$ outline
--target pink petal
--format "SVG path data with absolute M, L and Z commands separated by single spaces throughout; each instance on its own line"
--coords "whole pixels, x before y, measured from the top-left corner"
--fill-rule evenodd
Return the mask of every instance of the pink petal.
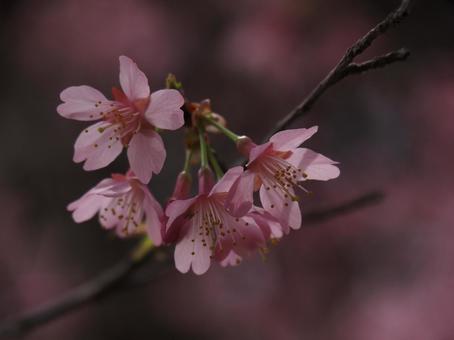
M 264 246 L 265 246 L 265 240 L 262 231 L 252 218 L 248 217 L 242 217 L 236 227 L 236 232 L 232 233 L 228 236 L 221 238 L 216 248 L 215 259 L 220 260 L 228 256 L 229 252 L 233 250 L 240 256 L 246 256 Z
M 117 157 L 121 152 L 123 148 L 122 143 L 117 141 L 111 142 L 107 138 L 103 138 L 98 141 L 98 146 L 93 148 L 91 152 L 88 155 L 83 167 L 83 169 L 87 171 L 96 170 L 104 167 L 108 165 L 117 158 Z
M 169 229 L 177 218 L 183 214 L 195 203 L 198 198 L 197 196 L 192 198 L 184 200 L 176 200 L 170 203 L 167 207 L 165 211 L 166 216 L 170 217 L 169 218 L 167 222 L 167 229 Z
M 198 226 L 191 221 L 191 226 L 182 240 L 176 245 L 175 252 L 175 261 L 176 267 L 180 272 L 184 273 L 188 272 L 191 265 L 192 265 L 192 269 L 195 274 L 200 275 L 204 273 L 209 269 L 211 261 L 210 257 L 211 255 L 211 251 L 208 246 L 203 246 L 198 234 Z
M 123 91 L 130 101 L 133 102 L 139 99 L 144 99 L 150 96 L 150 91 L 147 78 L 143 72 L 139 69 L 136 63 L 129 58 L 125 56 L 119 56 L 120 66 L 120 83 Z
M 90 219 L 103 207 L 109 203 L 113 199 L 98 195 L 94 194 L 92 191 L 98 187 L 96 186 L 81 197 L 77 200 L 69 204 L 67 208 L 69 211 L 73 211 L 72 215 L 75 222 L 78 223 L 86 221 Z M 103 185 L 107 180 L 103 180 L 97 185 Z
M 195 274 L 200 275 L 204 274 L 209 268 L 211 263 L 211 256 L 212 252 L 207 245 L 204 247 L 200 241 L 198 243 L 196 240 L 194 248 L 195 255 L 192 256 L 192 269 Z
M 273 149 L 281 151 L 293 150 L 299 146 L 305 141 L 314 135 L 318 131 L 318 126 L 315 126 L 308 129 L 304 128 L 296 129 L 285 130 L 277 133 L 270 138 L 270 140 L 273 144 Z
M 184 125 L 184 121 L 183 112 L 181 108 L 184 104 L 184 99 L 178 90 L 171 89 L 166 89 L 157 91 L 151 94 L 150 103 L 145 113 L 146 119 L 153 125 L 161 129 L 176 130 Z
M 265 239 L 261 230 L 254 220 L 248 216 L 246 216 L 242 219 L 245 223 L 239 230 L 240 234 L 236 235 L 237 239 L 238 247 L 235 251 L 240 255 L 243 256 L 252 252 L 254 252 L 259 248 L 265 246 Z
M 133 136 L 130 142 L 127 153 L 130 166 L 132 170 L 142 183 L 147 184 L 150 180 L 152 176 L 152 173 L 159 173 L 163 166 L 166 157 L 166 153 L 163 142 L 159 134 L 152 130 L 142 130 Z
M 151 239 L 155 245 L 159 246 L 162 242 L 162 236 L 161 232 L 162 228 L 162 216 L 163 214 L 162 209 L 159 204 L 156 200 L 151 193 L 148 192 L 145 196 L 143 203 L 144 208 L 146 216 L 145 222 L 147 231 Z
M 339 176 L 340 172 L 339 168 L 334 165 L 338 163 L 324 156 L 309 149 L 303 148 L 297 148 L 287 160 L 290 163 L 296 167 L 302 169 L 305 174 L 307 175 L 306 179 L 311 180 L 320 180 L 324 181 L 336 178 Z
M 84 121 L 98 120 L 98 119 L 102 118 L 103 113 L 112 110 L 111 104 L 115 103 L 106 98 L 101 92 L 89 86 L 81 85 L 83 86 L 76 86 L 70 87 L 62 91 L 59 98 L 64 102 L 57 107 L 57 112 L 62 116 L 69 119 Z
M 266 211 L 279 220 L 280 223 L 286 228 L 287 226 L 293 229 L 299 229 L 301 226 L 301 213 L 300 208 L 298 202 L 287 199 L 285 200 L 282 194 L 277 192 L 274 190 L 266 190 L 263 184 L 260 189 L 260 199 L 263 207 L 265 211 Z M 292 195 L 293 193 L 290 188 L 289 190 Z M 286 207 L 285 203 L 289 204 Z
M 191 254 L 193 250 L 193 244 L 190 238 L 186 237 L 176 245 L 174 255 L 175 265 L 178 271 L 182 273 L 187 273 L 190 269 L 192 261 L 192 256 Z
M 231 187 L 227 197 L 225 206 L 227 211 L 231 214 L 236 217 L 240 217 L 245 215 L 251 208 L 253 203 L 253 197 L 254 185 L 256 176 L 255 173 L 248 170 L 246 170 L 242 175 L 238 177 Z
M 214 185 L 209 194 L 210 196 L 215 193 L 217 193 L 228 192 L 233 184 L 243 172 L 243 168 L 242 166 L 238 166 L 232 168 L 228 170 L 220 180 Z
M 275 238 L 281 238 L 285 232 L 286 235 L 289 231 L 288 226 L 282 226 L 278 220 L 273 216 L 263 209 L 262 208 L 254 207 L 250 214 L 247 215 L 254 219 L 255 223 L 259 226 L 263 233 L 266 239 Z
M 132 190 L 132 188 L 129 182 L 127 181 L 117 182 L 119 181 L 111 181 L 114 182 L 110 184 L 98 189 L 100 195 L 101 194 L 107 197 L 118 197 L 124 195 Z
M 249 165 L 272 147 L 272 143 L 268 142 L 251 148 L 251 150 L 249 156 L 249 162 L 247 163 L 248 167 Z
M 105 122 L 99 122 L 82 131 L 75 143 L 73 160 L 76 162 L 81 162 L 85 160 L 84 169 L 88 171 L 91 170 L 95 170 L 106 166 L 112 162 L 121 152 L 123 147 L 120 140 L 116 138 L 116 135 L 114 131 L 115 126 L 113 126 L 109 123 Z

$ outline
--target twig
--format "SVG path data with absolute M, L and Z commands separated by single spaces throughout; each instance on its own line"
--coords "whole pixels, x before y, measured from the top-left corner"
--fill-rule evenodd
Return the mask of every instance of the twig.
M 399 23 L 409 14 L 410 0 L 403 0 L 398 8 L 392 12 L 382 21 L 371 30 L 346 51 L 344 55 L 338 63 L 304 100 L 282 119 L 276 125 L 269 133 L 264 140 L 267 141 L 273 134 L 286 128 L 298 118 L 301 117 L 310 110 L 323 93 L 338 82 L 348 76 L 365 72 L 371 70 L 381 68 L 399 61 L 403 61 L 407 59 L 410 53 L 407 49 L 401 49 L 359 64 L 353 63 L 354 59 L 361 54 L 380 36 Z
M 380 203 L 384 198 L 384 194 L 379 191 L 372 191 L 342 204 L 328 208 L 317 211 L 309 212 L 304 215 L 304 223 L 316 223 L 323 222 L 330 219 L 359 210 L 367 206 L 368 206 Z

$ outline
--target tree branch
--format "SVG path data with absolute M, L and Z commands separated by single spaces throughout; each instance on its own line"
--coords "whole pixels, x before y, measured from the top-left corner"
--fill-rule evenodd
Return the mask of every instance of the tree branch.
M 145 263 L 150 256 L 152 248 L 150 243 L 145 241 L 140 243 L 136 249 L 124 259 L 92 280 L 81 285 L 61 297 L 43 304 L 37 308 L 16 317 L 4 320 L 0 325 L 0 336 L 16 336 L 31 330 L 36 327 L 46 323 L 80 307 L 86 303 L 98 300 L 107 296 L 118 289 L 125 280 L 134 272 Z
M 342 215 L 362 209 L 362 208 L 382 202 L 384 198 L 384 194 L 379 191 L 372 191 L 346 202 L 339 205 L 324 209 L 307 213 L 305 214 L 304 219 L 305 223 L 316 223 L 323 222 Z
M 407 59 L 410 53 L 407 49 L 401 49 L 359 64 L 353 63 L 354 59 L 365 51 L 380 36 L 384 34 L 391 28 L 398 24 L 409 14 L 410 0 L 402 0 L 400 6 L 390 14 L 347 50 L 338 63 L 304 100 L 282 119 L 276 125 L 269 133 L 263 141 L 268 141 L 272 135 L 286 128 L 294 122 L 297 118 L 301 117 L 310 110 L 319 98 L 331 87 L 341 80 L 348 76 L 365 72 L 371 70 L 384 67 L 393 63 Z

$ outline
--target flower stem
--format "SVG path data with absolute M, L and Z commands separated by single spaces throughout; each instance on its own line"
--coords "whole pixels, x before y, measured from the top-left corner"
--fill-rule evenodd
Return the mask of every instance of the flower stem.
M 193 153 L 193 149 L 192 148 L 188 148 L 187 150 L 186 148 L 185 158 L 184 169 L 182 170 L 188 173 L 189 173 L 190 169 L 191 161 Z
M 223 126 L 210 117 L 208 116 L 204 116 L 203 118 L 211 125 L 212 125 L 218 129 L 221 132 L 233 141 L 236 143 L 239 137 L 239 136 L 227 128 Z
M 220 166 L 218 161 L 211 147 L 209 147 L 208 150 L 208 157 L 212 167 L 215 172 L 216 176 L 218 180 L 223 177 L 224 173 L 221 167 Z
M 198 131 L 199 135 L 200 151 L 201 155 L 201 167 L 203 168 L 207 168 L 209 167 L 207 155 L 207 146 L 204 134 L 204 129 L 203 124 L 199 121 L 197 124 Z

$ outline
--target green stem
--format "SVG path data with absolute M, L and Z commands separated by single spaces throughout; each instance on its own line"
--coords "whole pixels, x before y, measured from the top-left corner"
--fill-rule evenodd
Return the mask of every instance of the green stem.
M 211 125 L 215 127 L 221 132 L 233 141 L 236 142 L 240 136 L 239 136 L 230 130 L 220 124 L 210 117 L 206 116 L 204 116 L 204 119 Z
M 216 157 L 211 147 L 209 148 L 208 149 L 208 157 L 212 167 L 214 169 L 216 176 L 218 180 L 223 177 L 224 173 L 220 166 Z
M 183 170 L 188 173 L 189 173 L 190 169 L 191 161 L 193 153 L 193 152 L 192 148 L 188 148 L 190 149 L 186 149 L 185 158 L 184 168 Z
M 207 150 L 207 145 L 205 140 L 203 124 L 199 121 L 197 124 L 198 131 L 199 135 L 200 151 L 201 155 L 201 166 L 202 168 L 206 168 L 208 167 Z

